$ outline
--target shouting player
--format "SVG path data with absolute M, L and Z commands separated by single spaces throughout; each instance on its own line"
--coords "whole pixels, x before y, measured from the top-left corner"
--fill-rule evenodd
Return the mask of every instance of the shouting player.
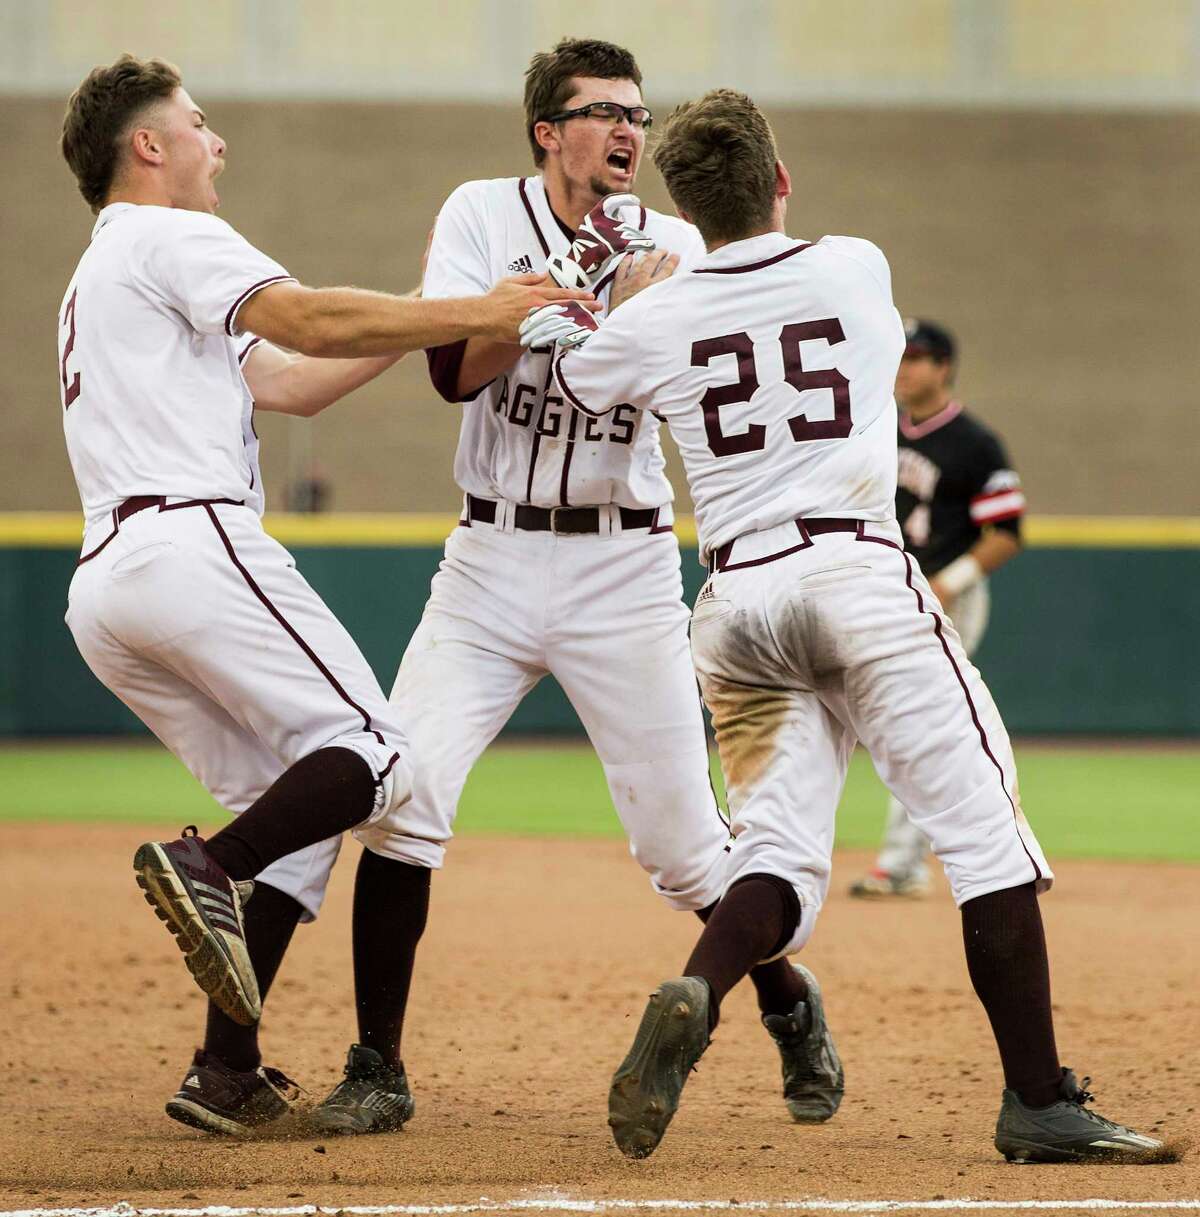
M 484 298 L 426 301 L 351 290 L 307 288 L 214 215 L 226 147 L 182 86 L 178 70 L 163 61 L 126 57 L 91 73 L 69 99 L 61 148 L 97 221 L 59 313 L 59 371 L 67 446 L 85 514 L 83 550 L 69 593 L 68 624 L 86 662 L 237 819 L 205 843 L 190 829 L 177 842 L 144 844 L 134 857 L 139 884 L 184 951 L 189 969 L 212 1001 L 206 1043 L 169 1110 L 178 1120 L 233 1133 L 285 1111 L 279 1072 L 260 1069 L 255 1029 L 264 996 L 298 919 L 315 917 L 343 830 L 380 821 L 412 796 L 412 773 L 405 736 L 359 649 L 262 526 L 263 496 L 252 408 L 309 416 L 381 372 L 407 351 L 471 336 L 510 341 L 531 304 L 584 295 L 544 286 L 534 276 L 498 285 Z
M 1020 522 L 1026 506 L 1020 482 L 998 437 L 952 397 L 957 355 L 955 340 L 947 330 L 933 321 L 909 319 L 905 323 L 906 342 L 894 390 L 899 407 L 899 457 L 896 507 L 906 549 L 912 554 L 959 634 L 965 653 L 971 658 L 983 639 L 989 612 L 987 576 L 1020 552 Z M 888 815 L 881 850 L 873 868 L 849 888 L 855 897 L 919 897 L 928 890 L 927 841 L 894 796 L 889 796 Z
M 1010 1160 L 1045 1161 L 1137 1154 L 1161 1144 L 1086 1111 L 1088 1095 L 1057 1057 L 1038 891 L 1050 887 L 1051 872 L 1018 804 L 1012 750 L 994 703 L 902 540 L 895 518 L 896 414 L 892 392 L 905 335 L 892 302 L 889 265 L 874 244 L 851 237 L 793 240 L 783 231 L 790 182 L 763 114 L 742 94 L 720 89 L 675 110 L 654 156 L 680 214 L 696 222 L 710 252 L 695 267 L 622 303 L 602 325 L 571 305 L 543 307 L 522 329 L 531 346 L 555 341 L 554 374 L 562 394 L 587 417 L 603 420 L 625 405 L 664 416 L 684 458 L 710 574 L 692 614 L 692 650 L 728 782 L 734 837 L 726 891 L 679 977 L 663 982 L 648 1004 L 629 1053 L 612 1078 L 609 1121 L 620 1149 L 631 1158 L 653 1153 L 675 1111 L 686 1078 L 709 1042 L 725 994 L 760 961 L 800 950 L 811 935 L 828 886 L 835 812 L 856 738 L 933 843 L 961 909 L 968 968 L 996 1036 L 1006 1081 L 995 1144 Z
M 431 348 L 430 375 L 440 394 L 463 409 L 454 474 L 465 495 L 461 524 L 450 537 L 421 622 L 406 651 L 392 693 L 393 709 L 420 760 L 410 800 L 368 828 L 355 886 L 354 954 L 360 1041 L 349 1050 L 345 1078 L 314 1114 L 318 1126 L 332 1132 L 367 1133 L 395 1128 L 413 1112 L 399 1042 L 416 947 L 423 929 L 432 868 L 441 867 L 461 792 L 471 767 L 528 691 L 547 673 L 558 678 L 599 755 L 634 856 L 671 907 L 706 914 L 723 889 L 729 835 L 711 789 L 703 721 L 688 649 L 679 555 L 656 418 L 622 404 L 601 422 L 577 414 L 549 385 L 550 356 L 489 338 Z M 423 289 L 427 298 L 485 292 L 509 273 L 552 266 L 591 285 L 601 303 L 614 308 L 636 285 L 664 278 L 704 250 L 693 226 L 640 208 L 626 198 L 640 166 L 652 117 L 642 98 L 640 70 L 628 50 L 600 41 L 566 40 L 533 59 L 525 80 L 525 124 L 537 175 L 465 183 L 452 193 L 437 218 Z M 780 960 L 753 974 L 765 1023 L 782 1055 L 785 1098 L 794 1119 L 817 1122 L 831 1116 L 841 1098 L 841 1076 L 814 981 Z M 656 248 L 636 265 L 615 255 L 645 248 L 648 236 Z

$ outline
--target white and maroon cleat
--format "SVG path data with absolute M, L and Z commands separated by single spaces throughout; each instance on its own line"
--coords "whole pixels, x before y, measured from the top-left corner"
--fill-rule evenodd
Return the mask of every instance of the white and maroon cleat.
M 209 853 L 194 826 L 187 827 L 180 839 L 165 843 L 149 842 L 139 846 L 132 863 L 146 900 L 174 936 L 198 985 L 228 1017 L 243 1025 L 255 1024 L 261 1016 L 261 1002 L 245 939 L 242 909 L 253 889 L 252 883 L 234 883 Z

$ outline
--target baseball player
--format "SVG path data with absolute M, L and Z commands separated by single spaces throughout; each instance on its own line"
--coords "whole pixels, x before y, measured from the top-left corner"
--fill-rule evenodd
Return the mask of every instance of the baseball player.
M 969 658 L 982 642 L 989 611 L 987 576 L 1019 553 L 1025 500 L 1019 479 L 998 436 L 962 408 L 952 394 L 957 358 L 955 339 L 945 328 L 932 321 L 910 319 L 905 322 L 906 346 L 900 362 L 895 391 L 900 410 L 898 434 L 899 454 L 896 512 L 905 542 L 956 629 Z M 925 858 L 928 842 L 894 796 L 890 796 L 882 848 L 873 868 L 849 887 L 852 897 L 920 897 L 928 891 L 929 881 Z
M 559 680 L 595 746 L 634 856 L 671 908 L 707 913 L 723 889 L 729 834 L 710 785 L 705 734 L 689 653 L 678 549 L 656 418 L 623 404 L 599 423 L 575 412 L 549 384 L 549 354 L 523 351 L 519 345 L 471 340 L 429 350 L 431 381 L 446 400 L 462 405 L 462 425 L 453 472 L 465 495 L 461 523 L 450 537 L 421 622 L 406 651 L 391 695 L 393 710 L 421 761 L 409 800 L 368 827 L 356 883 L 354 930 L 359 1042 L 349 1049 L 345 1078 L 315 1111 L 316 1126 L 330 1132 L 371 1133 L 395 1128 L 413 1113 L 400 1050 L 403 1015 L 428 900 L 430 871 L 442 865 L 461 791 L 472 765 L 527 692 L 548 672 Z M 525 125 L 538 174 L 463 184 L 450 195 L 437 218 L 423 289 L 427 299 L 486 291 L 507 274 L 552 266 L 565 280 L 591 285 L 602 307 L 613 308 L 639 283 L 662 278 L 703 251 L 695 228 L 628 201 L 651 122 L 634 56 L 606 42 L 568 39 L 532 59 L 525 86 Z M 786 1102 L 796 1120 L 827 1120 L 840 1101 L 842 1081 L 814 980 L 779 960 L 754 974 L 760 1006 L 781 1054 Z M 393 1105 L 381 1108 L 378 1094 L 399 1096 Z M 631 254 L 655 246 L 635 267 Z
M 704 696 L 713 716 L 735 832 L 725 890 L 681 976 L 664 982 L 650 999 L 630 1051 L 612 1079 L 609 1122 L 620 1150 L 635 1159 L 653 1153 L 675 1111 L 685 1080 L 707 1045 L 726 992 L 759 961 L 800 950 L 810 937 L 828 886 L 835 812 L 856 738 L 933 844 L 961 909 L 968 968 L 996 1035 L 1006 1082 L 995 1144 L 1010 1160 L 1050 1161 L 1145 1152 L 1160 1144 L 1084 1110 L 1089 1097 L 1058 1061 L 1051 1011 L 1048 965 L 1037 894 L 1051 885 L 1051 871 L 1019 807 L 1011 747 L 995 705 L 919 568 L 905 551 L 895 518 L 896 416 L 892 392 L 905 335 L 892 301 L 888 262 L 871 242 L 845 236 L 796 241 L 783 231 L 790 183 L 764 116 L 745 95 L 721 89 L 675 111 L 653 156 L 681 215 L 696 222 L 710 252 L 692 269 L 622 302 L 601 325 L 571 305 L 544 307 L 522 329 L 531 348 L 553 340 L 557 389 L 585 416 L 604 421 L 619 404 L 664 416 L 680 449 L 694 498 L 702 552 L 711 572 L 692 613 L 692 651 Z
M 205 843 L 189 828 L 178 841 L 141 845 L 133 863 L 147 899 L 183 949 L 188 967 L 212 1002 L 208 1037 L 170 1110 L 177 1119 L 229 1133 L 276 1116 L 285 1108 L 282 1074 L 260 1068 L 253 1023 L 297 920 L 315 917 L 342 831 L 377 822 L 412 796 L 411 752 L 395 716 L 356 645 L 261 525 L 263 494 L 252 408 L 311 415 L 384 369 L 407 351 L 472 335 L 511 340 L 531 304 L 583 295 L 525 280 L 500 284 L 485 298 L 426 301 L 344 289 L 309 290 L 214 215 L 226 148 L 168 63 L 124 57 L 91 73 L 69 100 L 61 148 L 96 219 L 91 241 L 67 287 L 58 319 L 59 374 L 66 442 L 86 518 L 82 552 L 70 589 L 67 623 L 89 668 L 163 741 L 236 819 Z

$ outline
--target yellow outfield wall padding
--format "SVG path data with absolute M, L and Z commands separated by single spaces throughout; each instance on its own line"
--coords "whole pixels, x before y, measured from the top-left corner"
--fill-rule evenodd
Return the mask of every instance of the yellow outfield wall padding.
M 458 521 L 450 513 L 350 513 L 310 514 L 268 513 L 264 522 L 269 533 L 285 545 L 324 547 L 439 547 Z M 1035 516 L 1025 520 L 1024 533 L 1027 544 L 1034 547 L 1103 548 L 1200 548 L 1200 517 L 1076 516 Z M 79 514 L 66 512 L 0 512 L 0 548 L 76 548 L 81 544 L 82 522 Z M 682 545 L 695 546 L 696 534 L 693 517 L 681 516 L 674 529 Z

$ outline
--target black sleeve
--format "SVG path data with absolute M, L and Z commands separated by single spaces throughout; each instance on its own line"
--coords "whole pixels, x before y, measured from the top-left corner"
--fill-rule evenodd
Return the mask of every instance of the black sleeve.
M 970 496 L 969 506 L 972 522 L 979 528 L 1002 527 L 1019 537 L 1021 520 L 1027 506 L 1021 482 L 1000 439 L 992 433 L 985 431 L 978 444 L 971 463 L 969 488 Z

